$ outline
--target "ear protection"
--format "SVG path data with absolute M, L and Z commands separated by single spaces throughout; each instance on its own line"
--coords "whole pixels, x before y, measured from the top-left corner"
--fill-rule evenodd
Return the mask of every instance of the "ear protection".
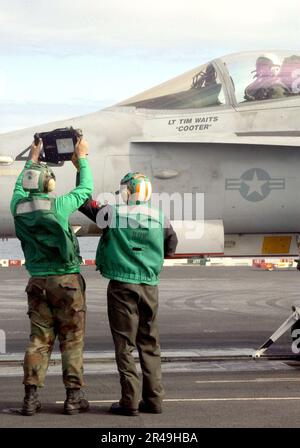
M 54 191 L 56 185 L 56 181 L 55 176 L 52 170 L 47 170 L 46 174 L 45 172 L 44 187 L 44 192 L 49 192 Z
M 54 190 L 56 182 L 55 181 L 55 175 L 51 168 L 45 164 L 37 163 L 33 163 L 30 168 L 25 170 L 22 183 L 23 185 L 23 189 L 32 193 L 47 193 Z

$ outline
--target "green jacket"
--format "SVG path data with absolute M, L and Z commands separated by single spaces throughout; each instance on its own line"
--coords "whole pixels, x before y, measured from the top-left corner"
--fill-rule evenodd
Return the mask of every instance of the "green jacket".
M 87 159 L 79 159 L 80 175 L 80 184 L 73 190 L 67 194 L 56 198 L 50 198 L 48 194 L 35 193 L 31 195 L 23 189 L 22 184 L 24 169 L 18 177 L 11 202 L 11 212 L 14 217 L 17 236 L 20 240 L 25 257 L 25 265 L 31 276 L 61 275 L 80 272 L 80 266 L 81 260 L 78 242 L 69 224 L 69 216 L 79 208 L 91 195 L 93 188 L 92 174 Z M 30 168 L 32 161 L 26 161 L 25 168 Z
M 147 204 L 140 204 L 130 206 L 122 205 L 108 206 L 99 211 L 97 215 L 97 225 L 103 229 L 105 217 L 108 215 L 107 223 L 109 228 L 104 231 L 98 246 L 96 256 L 96 262 L 97 268 L 104 277 L 127 283 L 157 285 L 159 282 L 159 275 L 163 267 L 164 255 L 164 216 L 162 211 L 148 207 Z

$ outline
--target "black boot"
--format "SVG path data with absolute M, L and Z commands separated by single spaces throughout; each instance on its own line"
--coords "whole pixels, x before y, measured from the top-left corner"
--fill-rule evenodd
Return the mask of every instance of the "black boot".
M 88 402 L 84 397 L 83 393 L 80 389 L 76 389 L 68 388 L 66 389 L 67 397 L 64 403 L 64 414 L 71 415 L 77 414 L 79 413 L 88 411 L 89 407 L 89 403 Z
M 138 416 L 139 414 L 139 413 L 138 409 L 136 409 L 128 407 L 123 406 L 120 402 L 115 402 L 117 403 L 113 403 L 110 408 L 110 412 L 114 414 L 129 416 Z
M 41 409 L 41 404 L 38 398 L 37 390 L 37 386 L 33 385 L 25 385 L 25 395 L 21 412 L 21 414 L 27 416 L 31 416 L 40 411 Z
M 147 402 L 143 400 L 141 400 L 139 404 L 139 411 L 147 413 L 151 413 L 158 414 L 162 413 L 162 406 L 161 404 L 157 404 L 155 405 L 149 402 Z

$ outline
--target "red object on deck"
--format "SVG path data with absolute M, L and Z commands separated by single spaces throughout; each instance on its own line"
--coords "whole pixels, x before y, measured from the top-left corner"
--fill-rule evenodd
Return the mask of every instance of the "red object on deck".
M 95 265 L 95 260 L 93 259 L 86 259 L 84 263 L 84 265 Z
M 9 262 L 8 266 L 11 267 L 20 267 L 21 265 L 21 261 L 20 259 L 18 260 L 9 260 Z

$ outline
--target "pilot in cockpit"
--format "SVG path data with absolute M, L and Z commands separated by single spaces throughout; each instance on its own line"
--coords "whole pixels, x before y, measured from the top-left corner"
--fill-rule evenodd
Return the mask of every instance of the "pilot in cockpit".
M 201 71 L 194 76 L 192 81 L 192 85 L 191 88 L 195 88 L 197 89 L 205 87 L 208 87 L 212 85 L 216 85 L 217 83 L 217 74 L 215 69 L 213 65 L 212 64 L 208 64 L 205 70 L 206 71 Z
M 292 55 L 285 58 L 282 63 L 279 74 L 281 81 L 286 85 L 289 90 L 290 95 L 300 94 L 299 86 L 300 86 L 300 55 Z
M 253 71 L 255 80 L 251 84 L 246 87 L 245 92 L 244 98 L 249 101 L 260 100 L 264 100 L 277 98 L 281 98 L 289 94 L 289 90 L 285 84 L 281 80 L 278 75 L 280 68 L 279 64 L 274 64 L 272 60 L 265 56 L 259 56 L 256 61 L 256 69 Z

